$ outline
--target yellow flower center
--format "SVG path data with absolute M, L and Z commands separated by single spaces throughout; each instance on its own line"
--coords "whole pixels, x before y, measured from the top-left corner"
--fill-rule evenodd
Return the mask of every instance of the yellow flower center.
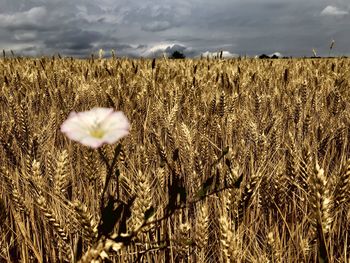
M 101 139 L 99 138 L 101 138 L 105 135 L 105 131 L 101 130 L 103 129 L 96 128 L 94 130 L 93 128 L 90 132 L 90 135 L 93 137 Z

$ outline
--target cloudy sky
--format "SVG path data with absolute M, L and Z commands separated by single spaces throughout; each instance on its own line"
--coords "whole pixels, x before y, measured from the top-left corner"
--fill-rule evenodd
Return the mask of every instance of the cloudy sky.
M 286 56 L 311 56 L 313 47 L 319 55 L 328 55 L 331 41 L 336 40 L 332 55 L 350 55 L 350 0 L 344 0 L 232 0 L 75 0 L 0 0 L 0 49 L 12 50 L 17 54 L 32 56 L 57 54 L 80 57 L 88 56 L 102 48 L 108 54 L 113 48 L 118 56 L 150 56 L 179 50 L 189 56 L 197 56 L 202 53 L 223 50 L 228 56 L 235 54 L 252 56 L 263 53 L 270 54 L 278 52 Z

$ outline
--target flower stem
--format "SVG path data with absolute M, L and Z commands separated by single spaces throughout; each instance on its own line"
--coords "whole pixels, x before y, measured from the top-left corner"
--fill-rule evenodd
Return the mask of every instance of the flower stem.
M 104 208 L 105 193 L 106 193 L 109 183 L 112 177 L 114 167 L 117 161 L 119 154 L 121 150 L 121 144 L 118 144 L 115 149 L 113 159 L 111 163 L 111 165 L 109 162 L 107 158 L 100 148 L 98 148 L 98 152 L 99 152 L 101 158 L 105 164 L 107 168 L 107 172 L 104 186 L 101 197 L 101 203 L 100 207 L 101 213 Z M 119 171 L 117 172 L 116 173 L 117 187 L 116 192 L 117 200 L 119 200 Z

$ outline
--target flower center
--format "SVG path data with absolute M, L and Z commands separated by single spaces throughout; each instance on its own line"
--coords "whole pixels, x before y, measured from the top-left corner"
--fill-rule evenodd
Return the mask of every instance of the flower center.
M 90 131 L 90 135 L 93 137 L 101 139 L 99 138 L 101 138 L 105 135 L 105 131 L 104 130 L 97 127 L 95 128 Z
M 104 136 L 106 132 L 102 129 L 101 128 L 101 124 L 96 121 L 95 121 L 91 128 L 90 133 L 91 136 L 96 138 L 100 139 Z

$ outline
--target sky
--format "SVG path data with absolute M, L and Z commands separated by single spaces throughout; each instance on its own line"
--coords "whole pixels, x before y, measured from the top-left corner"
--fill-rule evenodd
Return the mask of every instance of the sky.
M 76 0 L 0 0 L 0 50 L 13 51 L 18 55 L 31 56 L 53 55 L 59 53 L 63 56 L 88 57 L 93 53 L 97 54 L 100 49 L 104 49 L 106 57 L 114 49 L 117 56 L 140 57 L 150 57 L 164 54 L 168 55 L 177 50 L 189 57 L 214 54 L 221 49 L 226 57 L 241 55 L 251 56 L 277 53 L 283 56 L 312 56 L 313 49 L 321 56 L 329 56 L 331 40 L 336 41 L 330 55 L 350 56 L 350 0 L 344 0 L 234 0 Z

